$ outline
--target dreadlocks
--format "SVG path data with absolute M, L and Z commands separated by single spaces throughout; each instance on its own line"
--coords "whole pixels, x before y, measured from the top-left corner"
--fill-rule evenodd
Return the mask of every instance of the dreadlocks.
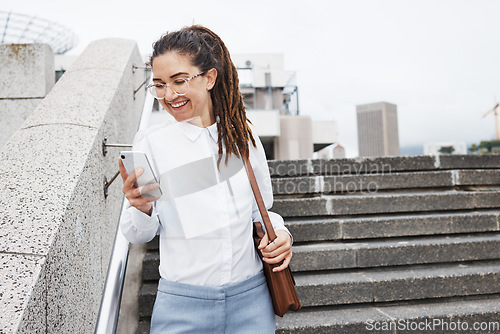
M 218 74 L 215 85 L 210 91 L 213 107 L 214 116 L 217 120 L 219 165 L 223 155 L 223 144 L 226 149 L 226 165 L 232 152 L 238 157 L 249 157 L 249 140 L 256 146 L 254 137 L 249 126 L 250 120 L 247 119 L 242 97 L 239 87 L 238 73 L 230 57 L 229 52 L 220 37 L 208 28 L 197 25 L 193 25 L 174 32 L 167 33 L 153 44 L 153 52 L 148 63 L 152 64 L 154 58 L 170 51 L 174 51 L 191 57 L 192 64 L 205 73 L 212 68 L 216 69 Z

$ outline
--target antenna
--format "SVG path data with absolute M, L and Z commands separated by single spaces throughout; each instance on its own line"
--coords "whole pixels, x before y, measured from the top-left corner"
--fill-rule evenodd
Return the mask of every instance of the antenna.
M 498 108 L 500 105 L 497 101 L 495 101 L 495 103 L 492 109 L 486 112 L 482 117 L 485 118 L 488 114 L 492 113 L 494 116 L 495 127 L 496 141 L 500 141 L 499 131 L 498 122 Z M 496 100 L 496 96 L 495 99 Z

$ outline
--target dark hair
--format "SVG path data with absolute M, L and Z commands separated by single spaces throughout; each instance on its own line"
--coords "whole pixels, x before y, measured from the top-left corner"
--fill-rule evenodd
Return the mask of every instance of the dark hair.
M 223 157 L 222 142 L 226 148 L 226 165 L 232 152 L 239 157 L 249 157 L 248 141 L 251 140 L 253 146 L 256 146 L 250 127 L 251 122 L 247 119 L 242 97 L 239 87 L 238 73 L 230 57 L 229 52 L 220 37 L 208 28 L 196 24 L 177 31 L 166 33 L 157 41 L 153 45 L 153 52 L 148 63 L 152 65 L 154 58 L 168 52 L 173 51 L 190 57 L 192 64 L 205 73 L 212 68 L 217 69 L 217 78 L 214 86 L 210 92 L 213 105 L 214 116 L 217 121 L 219 154 L 218 165 Z

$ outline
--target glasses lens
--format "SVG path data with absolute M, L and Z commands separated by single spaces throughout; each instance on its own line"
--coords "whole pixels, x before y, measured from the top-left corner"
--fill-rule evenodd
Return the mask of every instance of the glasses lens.
M 185 78 L 180 78 L 172 81 L 170 85 L 173 91 L 178 95 L 184 95 L 188 92 L 189 88 L 188 80 Z
M 157 84 L 159 85 L 152 85 L 148 87 L 148 91 L 156 98 L 163 98 L 165 95 L 165 88 L 161 86 L 163 85 Z

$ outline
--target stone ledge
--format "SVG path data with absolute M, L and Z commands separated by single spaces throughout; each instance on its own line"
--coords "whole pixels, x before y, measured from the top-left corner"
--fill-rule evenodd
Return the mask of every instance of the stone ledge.
M 0 333 L 15 333 L 21 326 L 24 317 L 25 327 L 37 333 L 45 332 L 46 309 L 40 306 L 46 304 L 46 278 L 43 268 L 45 264 L 45 257 L 19 254 L 10 254 L 0 253 L 0 303 L 2 307 L 0 314 Z M 26 311 L 31 303 L 31 307 L 28 312 Z
M 130 57 L 131 54 L 138 54 L 137 46 L 133 41 L 106 39 L 91 43 L 88 48 L 97 49 L 85 51 L 59 81 L 52 91 L 40 104 L 29 119 L 23 124 L 23 128 L 38 126 L 42 124 L 75 124 L 95 128 L 100 128 L 105 116 L 99 111 L 117 107 L 128 108 L 132 107 L 141 110 L 144 99 L 145 91 L 138 93 L 143 97 L 133 100 L 133 91 L 144 81 L 144 75 L 134 74 L 131 66 L 139 61 L 140 57 Z M 112 62 L 112 70 L 103 70 L 99 60 L 103 60 L 105 64 Z M 62 104 L 65 108 L 65 113 L 54 112 Z M 98 59 L 87 59 L 88 55 L 95 55 Z M 100 67 L 91 67 L 95 62 L 99 63 Z M 125 100 L 130 102 L 131 106 L 125 106 Z M 102 54 L 97 50 L 103 50 Z
M 17 132 L 0 153 L 0 168 L 5 188 L 0 194 L 1 215 L 0 228 L 0 252 L 11 252 L 46 256 L 49 252 L 55 234 L 59 228 L 66 210 L 66 206 L 72 195 L 71 191 L 76 185 L 82 169 L 97 134 L 98 130 L 67 125 L 45 125 L 47 126 L 24 129 Z M 19 157 L 21 151 L 26 160 Z
M 0 98 L 29 98 L 36 97 L 41 98 L 45 97 L 54 85 L 55 79 L 54 54 L 49 45 L 45 44 L 0 44 L 0 57 L 2 60 L 2 65 L 0 68 Z
M 0 116 L 2 120 L 0 123 L 0 150 L 11 137 L 22 125 L 32 112 L 43 99 L 32 99 L 10 100 L 0 100 Z
M 42 267 L 44 277 L 38 276 L 33 270 L 26 273 L 31 276 L 30 286 L 23 290 L 30 296 L 27 304 L 23 299 L 26 294 L 20 293 L 8 301 L 9 305 L 19 310 L 8 319 L 0 318 L 0 328 L 6 327 L 5 321 L 19 325 L 12 333 L 85 333 L 94 331 L 115 232 L 123 197 L 119 183 L 115 182 L 109 189 L 109 196 L 105 199 L 103 189 L 103 180 L 105 176 L 109 179 L 117 170 L 116 157 L 110 153 L 104 157 L 102 153 L 102 139 L 106 136 L 114 142 L 130 142 L 136 130 L 146 91 L 141 91 L 134 97 L 135 82 L 143 82 L 143 74 L 133 74 L 131 63 L 143 62 L 134 41 L 114 43 L 107 40 L 91 44 L 90 48 L 97 48 L 93 54 L 102 57 L 112 54 L 122 54 L 118 58 L 111 60 L 116 68 L 122 67 L 126 73 L 106 71 L 107 94 L 100 94 L 98 71 L 89 69 L 75 72 L 63 77 L 16 134 L 4 145 L 0 157 L 0 251 L 14 253 L 24 256 L 40 255 L 45 261 Z M 0 274 L 0 287 L 8 286 L 9 281 L 2 267 Z M 97 80 L 94 85 L 89 81 L 73 82 L 89 73 Z M 0 309 L 7 307 L 7 300 L 0 298 Z M 74 64 L 87 61 L 81 55 Z M 122 59 L 126 59 L 126 64 L 121 64 Z

